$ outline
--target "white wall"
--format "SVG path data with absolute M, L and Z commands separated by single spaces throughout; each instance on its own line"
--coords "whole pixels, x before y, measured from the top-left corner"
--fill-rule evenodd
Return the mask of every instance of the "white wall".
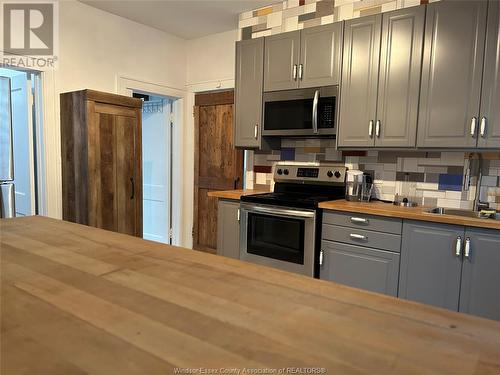
M 233 30 L 187 41 L 187 84 L 188 94 L 186 98 L 186 106 L 187 110 L 184 134 L 184 197 L 183 204 L 184 224 L 190 226 L 184 231 L 183 246 L 192 247 L 192 236 L 194 184 L 194 120 L 192 111 L 195 93 L 200 92 L 234 88 L 235 64 L 235 45 L 238 35 L 238 30 Z

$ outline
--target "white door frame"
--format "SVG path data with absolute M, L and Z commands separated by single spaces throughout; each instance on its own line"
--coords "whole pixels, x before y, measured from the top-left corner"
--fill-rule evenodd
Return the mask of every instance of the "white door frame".
M 177 99 L 173 102 L 174 116 L 174 126 L 172 130 L 172 140 L 173 148 L 172 153 L 173 157 L 172 164 L 172 171 L 171 180 L 177 182 L 172 184 L 172 209 L 173 215 L 171 224 L 173 233 L 172 244 L 181 246 L 185 235 L 184 230 L 189 227 L 184 224 L 185 219 L 183 210 L 184 188 L 184 175 L 183 171 L 184 157 L 184 128 L 186 112 L 186 100 L 187 94 L 185 90 L 175 88 L 122 76 L 117 76 L 116 87 L 117 93 L 122 95 L 131 96 L 134 91 L 138 91 L 169 97 Z

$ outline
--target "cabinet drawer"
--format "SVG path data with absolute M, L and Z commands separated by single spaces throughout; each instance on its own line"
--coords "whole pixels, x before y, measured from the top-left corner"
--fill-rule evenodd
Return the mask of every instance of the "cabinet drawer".
M 323 224 L 322 235 L 323 239 L 355 245 L 385 250 L 395 252 L 400 252 L 401 240 L 401 236 L 395 234 L 385 233 L 356 228 L 352 228 L 327 224 Z
M 396 253 L 362 247 L 327 241 L 322 241 L 323 263 L 320 269 L 320 279 L 327 280 L 358 288 L 380 293 L 384 293 L 393 296 L 397 296 L 397 292 L 399 269 L 399 263 L 400 255 Z
M 331 224 L 355 228 L 391 233 L 400 235 L 402 231 L 402 219 L 381 217 L 377 216 L 346 212 L 341 212 L 325 211 L 323 214 L 323 223 L 327 224 Z

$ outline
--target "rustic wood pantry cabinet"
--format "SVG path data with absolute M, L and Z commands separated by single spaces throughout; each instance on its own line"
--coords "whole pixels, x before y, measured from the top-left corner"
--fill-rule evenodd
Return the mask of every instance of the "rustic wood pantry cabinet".
M 136 236 L 142 237 L 142 159 L 141 130 L 142 100 L 89 90 L 61 94 L 61 122 L 63 219 L 69 221 Z

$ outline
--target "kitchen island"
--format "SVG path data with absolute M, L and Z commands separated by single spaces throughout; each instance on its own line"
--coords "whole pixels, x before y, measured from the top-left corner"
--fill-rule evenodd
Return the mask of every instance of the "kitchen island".
M 320 373 L 343 374 L 491 374 L 500 372 L 500 323 L 435 308 L 217 256 L 159 244 L 124 235 L 43 217 L 0 220 L 1 270 L 1 374 L 6 375 L 22 373 L 47 374 L 170 374 L 177 368 L 214 368 L 249 368 L 268 369 L 268 374 L 286 367 L 285 373 L 313 367 Z

